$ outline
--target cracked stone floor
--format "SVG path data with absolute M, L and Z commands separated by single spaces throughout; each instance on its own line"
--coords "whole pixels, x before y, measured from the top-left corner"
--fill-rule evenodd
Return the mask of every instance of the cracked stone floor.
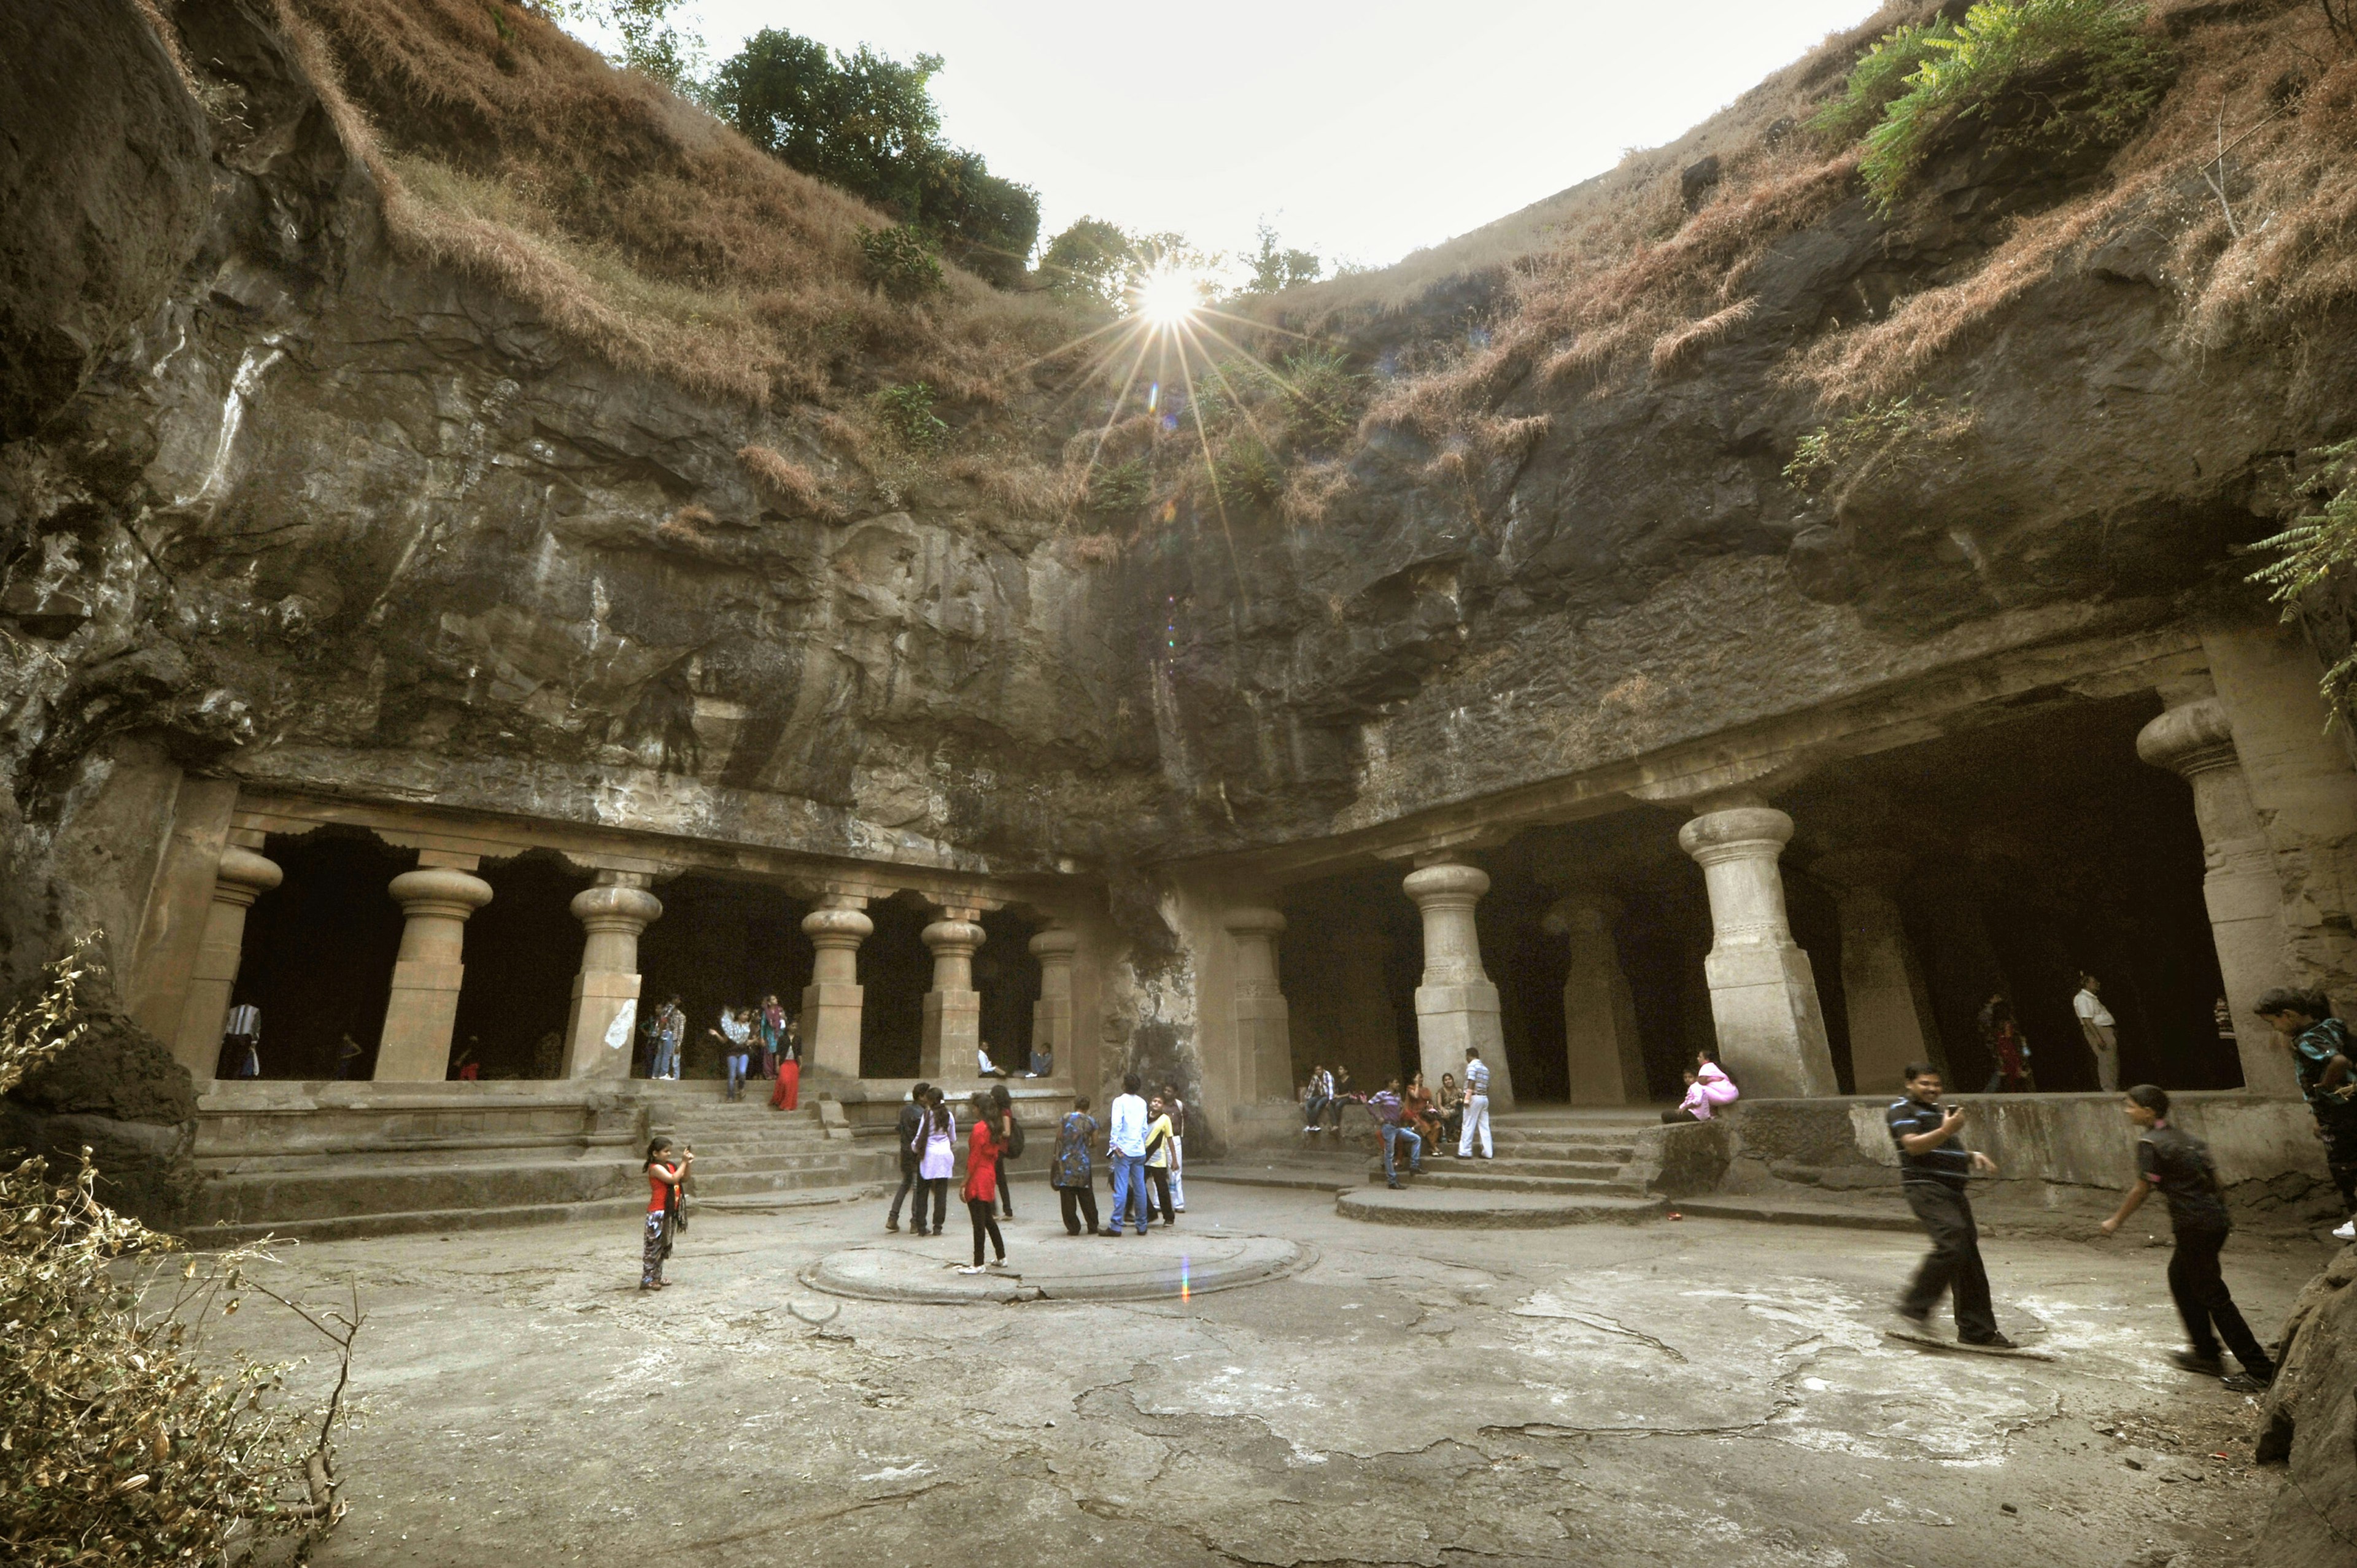
M 2161 1281 L 2166 1252 L 2133 1241 L 1994 1241 L 1988 1249 L 2002 1322 L 2018 1334 L 2042 1322 L 2055 1365 L 1929 1352 L 1885 1341 L 1886 1305 L 1921 1250 L 1914 1237 L 1705 1220 L 1491 1233 L 1375 1227 L 1337 1219 L 1329 1196 L 1196 1182 L 1182 1229 L 1214 1225 L 1306 1242 L 1318 1258 L 1292 1278 L 1179 1302 L 948 1306 L 834 1300 L 802 1287 L 797 1272 L 834 1248 L 882 1241 L 881 1204 L 698 1219 L 671 1264 L 672 1290 L 640 1294 L 633 1229 L 606 1224 L 301 1246 L 262 1272 L 278 1290 L 328 1303 L 356 1277 L 367 1316 L 356 1376 L 362 1415 L 339 1449 L 351 1514 L 314 1559 L 336 1564 L 939 1564 L 974 1560 L 1140 1565 L 1222 1563 L 1946 1565 L 2235 1564 L 2278 1479 L 2249 1466 L 2247 1402 L 2164 1363 L 2180 1337 Z M 2239 1238 L 2226 1256 L 2236 1296 L 2266 1337 L 2320 1257 L 2314 1248 Z M 1012 1252 L 1124 1244 L 1064 1237 L 1039 1183 L 1019 1186 Z M 224 1326 L 243 1348 L 276 1357 L 316 1353 L 297 1326 L 257 1303 Z M 951 1258 L 965 1242 L 960 1216 L 951 1242 L 892 1240 Z M 831 1321 L 822 1337 L 789 1307 Z

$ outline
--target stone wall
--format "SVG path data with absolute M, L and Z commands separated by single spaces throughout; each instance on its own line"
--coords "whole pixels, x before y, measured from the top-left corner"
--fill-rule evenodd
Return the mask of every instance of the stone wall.
M 2135 1176 L 2135 1130 L 2120 1113 L 2118 1095 L 2099 1094 L 1949 1095 L 1943 1101 L 1965 1106 L 1964 1142 L 1997 1162 L 1999 1183 L 2010 1187 L 2124 1190 Z M 1887 1098 L 1743 1101 L 1727 1113 L 1739 1163 L 1758 1174 L 1837 1188 L 1897 1185 L 1898 1156 L 1886 1128 Z M 2238 1091 L 2190 1091 L 2171 1096 L 2171 1120 L 2210 1145 L 2231 1202 L 2243 1210 L 2264 1211 L 2297 1204 L 2313 1191 L 2330 1188 L 2310 1112 L 2299 1101 L 2250 1096 Z
M 2279 1342 L 2281 1359 L 2277 1378 L 2263 1400 L 2255 1457 L 2263 1464 L 2284 1463 L 2287 1479 L 2255 1542 L 2250 1561 L 2268 1568 L 2342 1568 L 2357 1555 L 2357 1247 L 2348 1247 L 2311 1281 L 2288 1313 Z

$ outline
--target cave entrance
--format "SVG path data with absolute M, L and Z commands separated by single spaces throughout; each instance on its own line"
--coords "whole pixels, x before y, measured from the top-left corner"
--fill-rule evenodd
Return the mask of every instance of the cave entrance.
M 876 929 L 858 950 L 858 978 L 864 989 L 860 1070 L 862 1077 L 911 1079 L 920 1073 L 924 995 L 931 987 L 932 959 L 921 940 L 921 929 L 934 918 L 931 908 L 915 893 L 904 893 L 871 905 L 867 911 Z M 970 1077 L 974 1064 L 945 1064 L 948 1076 Z
M 1889 886 L 1921 976 L 1952 1087 L 1977 1091 L 1994 1071 L 1976 1018 L 1991 993 L 2007 995 L 2028 1039 L 2040 1090 L 2093 1090 L 2099 1085 L 2072 1004 L 2083 967 L 2104 981 L 2103 1001 L 2117 1020 L 2120 1079 L 2185 1090 L 2240 1087 L 2240 1054 L 2212 1016 L 2223 991 L 2203 892 L 2204 853 L 2188 785 L 2174 773 L 2144 763 L 2135 751 L 2137 731 L 2162 710 L 2158 696 L 2147 694 L 2061 704 L 1916 746 L 1862 758 L 1806 780 L 1776 801 L 1800 824 L 1786 861 L 1795 937 L 1810 950 L 1822 993 L 1841 967 L 1836 944 L 1803 915 L 1838 882 L 1836 852 L 1857 844 L 1903 852 L 1907 869 Z
M 1638 1072 L 1621 1086 L 1628 1105 L 1674 1102 L 1684 1092 L 1683 1072 L 1697 1050 L 1712 1047 L 1716 1036 L 1702 962 L 1712 940 L 1707 901 L 1698 871 L 1676 844 L 1684 814 L 1648 807 L 1569 823 L 1530 829 L 1480 859 L 1493 884 L 1478 908 L 1484 961 L 1500 990 L 1501 1016 L 1518 1103 L 1565 1102 L 1571 1099 L 1570 1023 L 1578 1022 L 1581 1049 L 1620 1048 L 1620 1028 L 1633 1023 Z M 1589 975 L 1616 966 L 1631 1004 L 1628 1018 L 1615 1015 L 1589 983 L 1567 998 L 1575 935 L 1549 918 L 1568 898 L 1600 910 L 1607 919 L 1610 950 L 1582 955 Z M 1566 1018 L 1567 1005 L 1584 1009 L 1579 1020 Z
M 688 1020 L 680 1069 L 683 1078 L 724 1078 L 726 1069 L 722 1042 L 715 1037 L 721 1007 L 758 1006 L 765 995 L 774 993 L 790 1015 L 799 1013 L 802 990 L 811 983 L 814 953 L 800 922 L 813 906 L 775 885 L 705 872 L 689 872 L 654 888 L 664 912 L 640 937 L 641 1010 L 647 1016 L 668 997 L 678 995 Z M 640 1036 L 632 1071 L 642 1076 L 651 1067 L 651 1045 Z
M 328 825 L 302 835 L 271 835 L 262 850 L 285 874 L 280 886 L 260 895 L 249 913 L 233 1004 L 250 1004 L 261 1010 L 261 1076 L 275 1079 L 371 1079 L 405 917 L 388 891 L 392 880 L 416 865 L 415 851 L 397 850 L 362 831 Z M 342 1054 L 346 1036 L 359 1047 L 356 1057 Z
M 464 945 L 465 973 L 453 1030 L 450 1075 L 457 1077 L 463 1062 L 473 1061 L 482 1079 L 564 1078 L 564 1035 L 585 940 L 584 929 L 569 909 L 570 900 L 590 882 L 551 852 L 536 851 L 481 869 L 478 874 L 493 887 L 493 898 L 468 918 Z
M 1404 1078 L 1420 1068 L 1414 996 L 1423 969 L 1421 917 L 1401 888 L 1402 870 L 1379 865 L 1285 888 L 1278 904 L 1287 924 L 1279 940 L 1279 973 L 1287 1004 L 1294 1084 L 1297 1086 L 1315 1066 L 1349 1068 L 1352 1092 L 1372 1093 L 1394 1073 Z
M 985 912 L 979 919 L 987 939 L 973 959 L 974 983 L 981 997 L 981 1038 L 996 1066 L 1017 1076 L 1028 1069 L 1034 1012 L 1040 987 L 1040 965 L 1028 946 L 1044 922 L 1012 908 Z M 1070 1063 L 1059 1062 L 1059 1071 L 1070 1072 Z

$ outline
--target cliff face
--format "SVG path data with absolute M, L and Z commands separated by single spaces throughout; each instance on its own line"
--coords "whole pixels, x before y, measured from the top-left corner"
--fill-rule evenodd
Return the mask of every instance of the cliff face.
M 382 186 L 339 125 L 285 14 L 259 0 L 188 0 L 169 12 L 179 62 L 130 3 L 16 6 L 5 60 L 42 75 L 0 99 L 12 153 L 0 319 L 9 326 L 0 478 L 13 963 L 29 963 L 88 912 L 55 859 L 113 736 L 135 734 L 189 766 L 326 789 L 1007 870 L 1138 861 L 1319 834 L 1564 773 L 1857 691 L 1982 650 L 2165 619 L 2235 571 L 2226 553 L 2281 514 L 2304 450 L 2341 431 L 2357 391 L 2347 316 L 2312 310 L 2287 338 L 2189 335 L 2169 259 L 2191 212 L 2185 178 L 2120 196 L 2097 163 L 2045 167 L 1950 148 L 1925 204 L 1883 218 L 1822 155 L 1742 181 L 1676 148 L 1657 175 L 1686 202 L 1646 245 L 1740 296 L 1731 316 L 1670 324 L 1646 358 L 1600 367 L 1508 270 L 1454 274 L 1389 311 L 1333 316 L 1375 406 L 1321 469 L 1318 518 L 1187 498 L 1114 541 L 1030 521 L 946 464 L 876 459 L 819 405 L 704 394 L 585 349 L 544 307 L 390 242 Z M 1835 399 L 1795 370 L 1853 328 L 1987 268 L 2027 223 L 2084 208 L 2089 221 L 1906 382 L 1911 413 Z M 1805 484 L 1785 476 L 1796 445 L 1858 407 L 1884 411 Z M 1040 446 L 1060 442 L 1048 392 L 1027 387 L 1012 404 Z M 817 480 L 822 499 L 764 479 L 755 446 Z

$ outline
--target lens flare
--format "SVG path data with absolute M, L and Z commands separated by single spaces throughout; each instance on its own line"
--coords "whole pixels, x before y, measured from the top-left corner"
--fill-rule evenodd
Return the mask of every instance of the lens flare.
M 1146 274 L 1137 284 L 1133 295 L 1134 312 L 1151 326 L 1168 328 L 1178 328 L 1192 319 L 1202 303 L 1198 280 L 1178 269 L 1167 267 Z

